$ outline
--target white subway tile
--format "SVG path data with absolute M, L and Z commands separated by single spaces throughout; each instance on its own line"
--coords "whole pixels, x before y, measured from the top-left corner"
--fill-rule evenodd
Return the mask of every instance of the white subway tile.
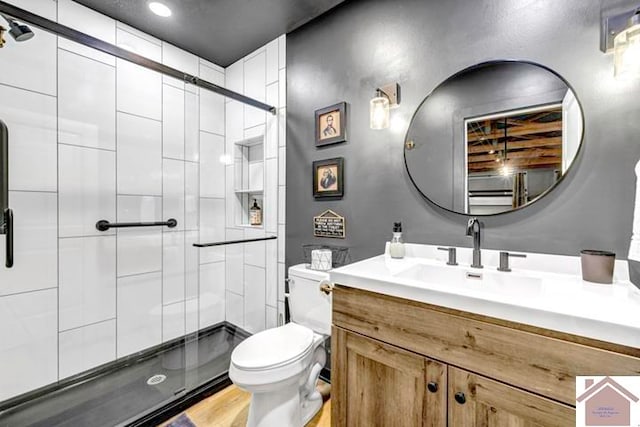
M 0 86 L 0 98 L 7 101 L 0 104 L 0 117 L 8 127 L 9 137 L 9 150 L 11 157 L 11 166 L 9 170 L 9 190 L 44 191 L 57 191 L 57 162 L 56 158 L 57 148 L 57 129 L 56 98 L 49 96 L 5 86 Z
M 244 69 L 244 86 L 246 95 L 262 102 L 266 100 L 265 76 L 266 58 L 266 53 L 262 52 L 245 62 Z M 261 124 L 265 124 L 266 114 L 263 110 L 246 105 L 244 107 L 245 129 Z
M 71 376 L 115 360 L 116 354 L 116 321 L 114 319 L 59 333 L 60 375 L 60 379 Z
M 160 62 L 162 57 L 162 50 L 160 40 L 154 38 L 145 33 L 139 31 L 118 21 L 117 23 L 116 36 L 117 46 L 137 54 L 155 61 Z
M 212 242 L 216 242 L 225 240 L 225 199 L 208 199 L 202 198 L 200 201 L 200 239 L 202 243 Z M 204 248 L 200 249 L 200 263 L 218 262 L 224 260 L 224 256 L 225 252 L 224 247 L 212 247 L 210 248 Z
M 203 90 L 200 94 L 200 130 L 220 135 L 224 135 L 225 131 L 225 102 L 224 97 L 211 91 Z
M 265 241 L 245 243 L 244 250 L 244 260 L 245 264 L 251 265 L 256 267 L 265 268 Z M 249 230 L 245 230 L 245 239 L 254 239 L 264 237 L 264 230 Z M 258 234 L 251 234 L 247 235 L 248 232 L 254 232 Z
M 226 165 L 223 156 L 225 153 L 225 142 L 224 137 L 208 133 L 202 132 L 200 139 L 200 162 L 201 166 L 200 177 L 200 197 L 225 198 L 225 169 Z
M 265 291 L 265 269 L 247 265 L 245 265 L 244 296 L 244 328 L 251 333 L 256 333 L 265 329 Z
M 226 144 L 226 153 L 233 156 L 234 147 L 234 143 L 244 139 L 244 127 L 243 104 L 237 101 L 232 101 L 226 104 L 226 118 L 225 134 L 227 143 Z
M 185 152 L 184 156 L 185 160 L 196 162 L 199 160 L 199 119 L 199 111 L 200 107 L 199 102 L 200 98 L 199 96 L 189 92 L 185 92 L 185 146 L 184 148 Z
M 60 329 L 62 331 L 114 318 L 116 313 L 116 236 L 101 236 L 99 237 L 85 237 L 60 239 L 59 245 L 60 255 L 60 283 L 59 287 Z
M 277 247 L 277 240 L 266 241 L 266 246 L 265 250 L 266 256 L 266 304 L 274 307 L 277 305 L 278 295 L 278 270 Z M 285 236 L 278 236 L 279 239 Z
M 58 142 L 62 143 L 113 150 L 115 150 L 115 130 L 116 121 L 115 100 L 116 96 L 115 83 L 115 68 L 100 63 L 75 54 L 59 50 L 59 72 L 58 76 L 59 92 L 58 98 L 59 130 Z
M 0 83 L 54 96 L 56 95 L 57 57 L 57 36 L 35 28 L 37 35 L 26 43 L 16 43 L 8 36 L 9 40 L 2 49 L 2 55 L 0 55 L 0 67 L 2 71 L 0 75 Z
M 222 262 L 200 265 L 200 287 L 199 298 L 200 322 L 199 327 L 202 329 L 219 323 L 225 320 L 225 263 Z
M 63 145 L 59 145 L 59 233 L 61 237 L 99 235 L 105 233 L 96 230 L 95 223 L 100 220 L 115 221 L 116 211 L 115 152 Z
M 58 380 L 57 323 L 57 293 L 55 289 L 34 292 L 0 297 L 0 352 L 2 359 L 0 366 L 0 400 L 4 400 L 14 396 L 54 382 Z
M 185 169 L 183 161 L 176 160 L 164 159 L 163 162 L 163 216 L 164 220 L 171 218 L 177 219 L 178 225 L 172 230 L 184 230 L 185 224 L 184 218 L 185 206 Z
M 286 69 L 281 69 L 279 72 L 279 107 L 282 108 L 286 107 L 287 103 L 286 94 Z
M 244 61 L 245 60 L 241 59 L 225 69 L 225 76 L 226 88 L 241 94 L 244 94 Z
M 278 186 L 278 224 L 286 224 L 286 186 Z
M 279 69 L 279 46 L 278 39 L 275 39 L 266 45 L 266 83 L 269 84 L 277 81 L 279 77 L 278 73 Z
M 239 244 L 237 245 L 229 245 L 225 247 L 226 253 L 226 289 L 239 295 L 243 295 L 244 291 L 244 245 Z M 238 240 L 243 239 L 244 235 L 242 230 L 227 229 L 226 236 L 226 240 Z
M 23 9 L 31 12 L 53 21 L 57 21 L 57 2 L 50 0 L 10 0 L 6 3 L 12 4 Z
M 162 310 L 163 314 L 162 321 L 163 325 L 162 336 L 162 341 L 166 342 L 185 335 L 185 301 L 180 301 L 175 303 L 163 306 Z
M 142 229 L 138 230 L 119 230 L 117 247 L 118 253 L 118 276 L 123 276 L 160 271 L 162 267 L 162 232 L 159 230 L 146 230 Z
M 162 281 L 161 272 L 120 278 L 117 282 L 117 312 L 118 344 L 117 342 L 118 357 L 126 356 L 161 343 L 162 339 L 162 295 Z
M 278 162 L 278 186 L 286 186 L 286 147 L 279 147 Z
M 167 65 L 186 73 L 196 76 L 199 74 L 199 61 L 198 57 L 190 53 L 168 43 L 164 42 L 162 44 L 162 52 L 163 64 Z
M 285 266 L 284 262 L 280 262 L 277 264 L 278 272 L 278 301 L 284 301 L 285 297 L 285 279 L 286 281 L 285 272 Z M 279 235 L 279 239 L 281 238 Z
M 160 74 L 124 60 L 117 59 L 117 110 L 157 120 L 162 120 L 162 80 Z
M 225 75 L 224 70 L 219 67 L 213 67 L 206 64 L 201 60 L 200 63 L 200 78 L 217 85 L 223 87 L 225 86 Z
M 177 231 L 163 233 L 163 304 L 169 304 L 185 300 L 185 236 L 184 232 Z
M 116 31 L 115 20 L 71 0 L 58 0 L 58 22 L 62 24 L 99 39 L 111 44 L 116 44 Z M 58 41 L 58 46 L 63 49 L 73 51 L 84 56 L 88 57 L 113 65 L 115 64 L 115 58 L 110 55 L 60 37 Z
M 118 198 L 118 213 L 117 217 L 119 222 L 139 222 L 162 221 L 162 198 L 155 196 L 134 196 L 120 195 Z
M 267 114 L 265 135 L 265 158 L 273 158 L 277 157 L 278 153 L 278 149 L 279 141 L 278 143 L 279 132 L 278 115 L 274 115 L 270 113 Z
M 197 163 L 185 162 L 185 228 L 188 230 L 198 230 L 199 226 L 199 166 Z
M 278 262 L 285 262 L 285 239 L 283 238 L 279 238 L 278 241 Z M 278 227 L 278 236 L 284 236 L 285 234 L 285 225 L 283 224 L 279 224 Z
M 266 329 L 271 329 L 277 327 L 278 325 L 277 320 L 278 322 L 277 315 L 277 308 L 270 306 L 266 306 Z
M 265 222 L 265 229 L 270 232 L 274 233 L 277 232 L 278 208 L 278 162 L 276 158 L 266 160 L 265 187 L 265 204 L 263 213 Z
M 194 247 L 193 244 L 200 242 L 199 233 L 198 231 L 190 231 L 185 233 L 185 268 L 186 272 L 185 277 L 186 282 L 185 285 L 185 298 L 188 299 L 198 298 L 199 280 L 199 267 L 200 263 L 199 260 L 201 248 Z
M 185 95 L 184 91 L 167 85 L 163 85 L 163 156 L 167 158 L 180 159 L 184 159 L 185 137 Z
M 185 333 L 188 334 L 194 333 L 198 330 L 199 320 L 199 303 L 198 298 L 194 298 L 186 301 L 185 306 L 186 311 L 185 316 Z
M 240 295 L 227 291 L 226 294 L 226 321 L 232 324 L 241 328 L 244 328 L 244 298 Z
M 155 195 L 162 196 L 162 127 L 161 122 L 123 113 L 118 113 L 117 149 L 118 183 L 117 188 L 119 194 Z
M 0 295 L 4 295 L 41 289 L 56 287 L 58 274 L 57 203 L 57 197 L 55 193 L 17 192 L 9 192 L 9 205 L 14 211 L 14 266 L 8 270 L 4 265 L 4 249 L 0 253 L 2 258 L 0 270 Z M 4 248 L 6 235 L 0 235 L 0 247 Z
M 278 305 L 278 325 L 280 326 L 286 323 L 288 323 L 287 321 L 285 307 L 285 302 L 279 300 Z
M 280 108 L 278 111 L 278 124 L 279 128 L 278 137 L 279 147 L 286 147 L 286 108 Z
M 283 68 L 286 67 L 286 35 L 284 34 L 278 38 L 279 48 L 279 68 Z

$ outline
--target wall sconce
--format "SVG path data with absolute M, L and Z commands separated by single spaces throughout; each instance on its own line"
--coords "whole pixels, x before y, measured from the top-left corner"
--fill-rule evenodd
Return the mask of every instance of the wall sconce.
M 376 89 L 376 95 L 370 100 L 370 128 L 376 130 L 385 129 L 389 128 L 390 122 L 390 109 L 398 106 L 400 102 L 399 94 L 400 92 L 398 83 L 392 83 Z
M 614 76 L 617 78 L 640 77 L 640 9 L 634 9 L 634 10 L 611 16 L 603 17 L 601 36 L 601 51 L 614 53 Z

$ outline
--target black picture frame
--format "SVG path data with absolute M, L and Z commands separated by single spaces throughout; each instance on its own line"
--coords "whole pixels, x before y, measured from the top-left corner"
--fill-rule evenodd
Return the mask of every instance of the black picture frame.
M 338 199 L 343 197 L 344 193 L 344 157 L 327 159 L 314 161 L 312 165 L 313 185 L 313 195 L 315 199 L 326 198 Z M 328 177 L 326 182 L 324 178 L 325 172 L 333 176 L 333 182 L 331 177 Z
M 319 147 L 343 142 L 347 142 L 347 125 L 346 102 L 341 102 L 334 105 L 323 108 L 315 111 L 315 146 Z M 327 121 L 331 116 L 331 121 L 334 122 L 338 119 L 338 126 L 327 125 Z M 333 135 L 327 129 L 331 126 L 337 134 Z

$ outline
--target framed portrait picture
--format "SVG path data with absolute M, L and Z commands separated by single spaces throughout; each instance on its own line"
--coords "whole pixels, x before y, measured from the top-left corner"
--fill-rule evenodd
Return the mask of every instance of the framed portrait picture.
M 344 193 L 344 157 L 315 161 L 313 163 L 313 194 L 315 198 L 322 198 L 326 197 L 337 198 L 341 198 Z
M 316 146 L 321 146 L 338 143 L 346 141 L 347 122 L 346 117 L 346 102 L 342 102 L 319 110 L 315 111 L 315 120 Z

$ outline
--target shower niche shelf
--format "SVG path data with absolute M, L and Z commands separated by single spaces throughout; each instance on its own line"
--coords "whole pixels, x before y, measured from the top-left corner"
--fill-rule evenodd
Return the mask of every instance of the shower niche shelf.
M 236 198 L 236 225 L 242 227 L 263 228 L 263 225 L 251 225 L 250 222 L 250 209 L 255 199 L 262 210 L 263 223 L 264 225 L 264 183 L 265 179 L 264 174 L 265 167 L 264 150 L 264 135 L 258 136 L 234 142 L 234 191 Z

